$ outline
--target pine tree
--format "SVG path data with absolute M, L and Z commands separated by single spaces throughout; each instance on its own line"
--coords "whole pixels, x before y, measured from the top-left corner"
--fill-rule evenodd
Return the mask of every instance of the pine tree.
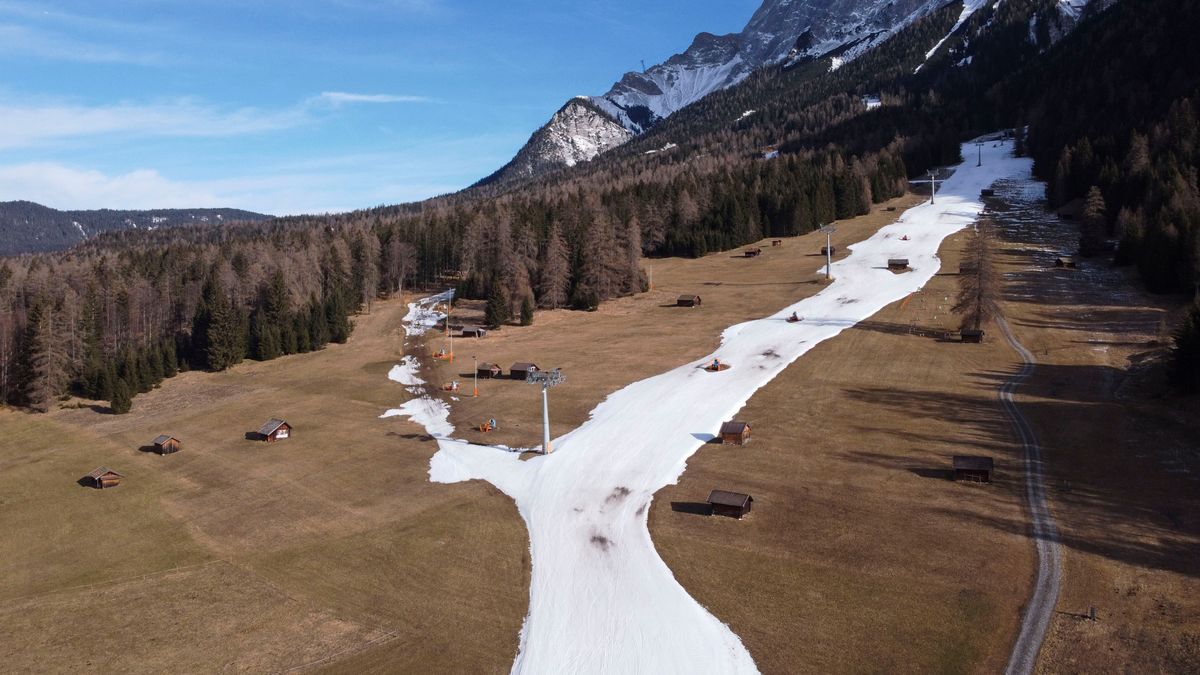
M 1080 254 L 1088 255 L 1101 249 L 1107 233 L 1106 206 L 1102 191 L 1096 186 L 1092 186 L 1088 191 L 1082 215 L 1082 221 L 1080 245 Z
M 485 309 L 485 322 L 488 327 L 495 329 L 507 323 L 510 319 L 509 301 L 506 291 L 500 283 L 493 283 L 491 292 L 488 297 Z
M 119 415 L 128 413 L 131 409 L 132 403 L 132 396 L 129 384 L 123 379 L 118 379 L 112 387 L 113 391 L 110 403 L 110 409 L 112 413 Z
M 192 357 L 195 366 L 213 371 L 222 371 L 239 362 L 245 352 L 240 319 L 215 275 L 210 276 L 202 292 L 202 298 L 193 321 L 192 340 Z
M 570 287 L 570 260 L 566 244 L 562 237 L 559 225 L 555 222 L 550 228 L 540 270 L 539 303 L 542 307 L 553 309 L 565 306 L 568 300 L 568 294 Z
M 1174 338 L 1172 372 L 1173 380 L 1185 391 L 1191 393 L 1200 392 L 1200 299 L 1198 299 L 1186 315 Z
M 24 363 L 25 376 L 23 390 L 24 399 L 32 409 L 42 412 L 48 411 L 53 401 L 63 390 L 66 383 L 66 361 L 61 344 L 55 336 L 56 321 L 55 313 L 48 299 L 42 298 L 35 301 L 28 316 L 21 359 Z
M 534 305 L 532 296 L 526 295 L 522 303 L 520 315 L 520 325 L 525 326 L 529 326 L 533 324 L 534 320 Z

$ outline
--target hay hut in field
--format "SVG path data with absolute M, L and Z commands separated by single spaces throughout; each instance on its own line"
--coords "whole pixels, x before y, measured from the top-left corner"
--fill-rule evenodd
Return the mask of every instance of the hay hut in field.
M 259 438 L 266 442 L 272 442 L 289 438 L 292 434 L 292 425 L 281 419 L 273 418 L 262 425 L 258 431 Z
M 164 434 L 155 438 L 152 442 L 153 450 L 161 455 L 170 454 L 181 450 L 182 443 L 176 437 Z
M 697 307 L 701 305 L 702 301 L 700 295 L 688 294 L 680 295 L 677 299 L 677 307 Z
M 1077 267 L 1077 263 L 1074 257 L 1070 256 L 1061 256 L 1055 259 L 1055 267 L 1059 268 L 1074 269 Z
M 468 338 L 481 338 L 485 337 L 487 332 L 485 328 L 481 327 L 471 327 L 467 328 L 464 328 L 461 333 L 461 337 Z
M 762 253 L 762 249 L 757 247 L 753 247 L 745 250 L 744 253 L 744 257 L 748 258 L 757 257 Z
M 780 239 L 775 239 L 770 243 L 774 247 L 779 247 L 783 245 L 783 241 Z
M 490 363 L 480 363 L 477 368 L 476 374 L 479 379 L 493 379 L 501 377 L 503 373 L 502 368 L 496 364 Z
M 824 256 L 835 255 L 836 253 L 836 246 L 821 246 L 820 254 Z
M 955 481 L 963 481 L 985 483 L 990 483 L 994 465 L 993 457 L 988 456 L 957 456 L 952 457 Z
M 729 421 L 722 424 L 719 433 L 722 444 L 743 445 L 750 440 L 751 434 L 751 427 L 747 422 L 739 421 Z
M 753 499 L 750 495 L 720 490 L 712 490 L 707 500 L 712 509 L 713 515 L 720 515 L 739 519 L 751 511 Z
M 978 266 L 972 263 L 968 262 L 964 262 L 959 265 L 959 275 L 965 275 L 974 274 L 978 272 Z
M 99 467 L 83 477 L 80 482 L 87 485 L 100 489 L 115 487 L 120 483 L 123 475 L 106 467 Z
M 536 364 L 525 362 L 517 362 L 512 365 L 509 372 L 511 379 L 527 381 L 533 374 L 540 370 Z
M 961 341 L 965 343 L 982 343 L 984 334 L 983 329 L 963 329 L 960 334 L 961 336 Z
M 994 189 L 989 188 L 981 189 L 981 197 L 994 197 L 995 193 Z
M 897 271 L 902 270 L 907 270 L 909 267 L 909 260 L 906 258 L 889 258 L 887 265 L 889 270 Z

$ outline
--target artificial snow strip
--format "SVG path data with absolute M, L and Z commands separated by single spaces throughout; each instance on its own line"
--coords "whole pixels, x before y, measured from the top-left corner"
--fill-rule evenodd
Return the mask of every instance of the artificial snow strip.
M 654 493 L 683 474 L 687 459 L 744 406 L 751 396 L 808 350 L 923 287 L 941 267 L 936 253 L 943 239 L 973 223 L 983 208 L 979 192 L 1001 178 L 1030 178 L 1031 161 L 1011 156 L 1011 142 L 989 142 L 983 149 L 983 166 L 975 167 L 973 143 L 962 152 L 973 159 L 959 166 L 939 188 L 936 204 L 918 205 L 865 241 L 850 246 L 851 256 L 832 265 L 834 282 L 819 293 L 761 319 L 734 325 L 724 331 L 721 346 L 711 355 L 616 391 L 596 407 L 586 423 L 553 442 L 554 453 L 522 462 L 514 452 L 449 439 L 442 410 L 419 404 L 402 412 L 419 422 L 430 421 L 439 449 L 430 461 L 430 480 L 445 483 L 482 478 L 514 499 L 530 533 L 532 565 L 530 603 L 512 673 L 757 673 L 753 659 L 732 630 L 688 595 L 656 552 L 647 527 L 647 510 Z M 908 258 L 911 270 L 900 275 L 887 270 L 888 258 Z M 701 367 L 717 358 L 734 368 L 712 374 Z M 740 489 L 732 478 L 716 488 Z M 429 311 L 429 304 L 409 314 L 419 318 Z M 794 324 L 785 320 L 793 311 L 804 319 Z M 731 523 L 726 536 L 737 537 L 737 524 Z

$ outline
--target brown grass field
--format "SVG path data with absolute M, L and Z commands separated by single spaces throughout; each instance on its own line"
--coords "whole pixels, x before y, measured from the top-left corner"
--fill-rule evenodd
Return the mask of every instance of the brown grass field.
M 350 343 L 216 374 L 186 373 L 137 398 L 129 416 L 107 416 L 101 406 L 36 415 L 0 410 L 0 454 L 10 478 L 0 498 L 0 524 L 10 537 L 0 564 L 0 653 L 7 671 L 69 672 L 92 666 L 123 672 L 183 671 L 508 672 L 527 602 L 529 567 L 527 534 L 511 500 L 482 482 L 433 486 L 426 473 L 434 445 L 415 424 L 377 416 L 409 396 L 385 374 L 403 353 L 400 301 L 388 301 L 358 319 Z M 704 447 L 678 483 L 661 491 L 650 513 L 651 534 L 681 583 L 743 638 L 763 672 L 994 672 L 1003 668 L 1032 577 L 1033 549 L 1027 538 L 1013 438 L 995 397 L 995 386 L 1017 368 L 1017 356 L 991 331 L 982 346 L 943 342 L 933 337 L 956 323 L 946 312 L 956 276 L 944 273 L 916 295 L 814 349 L 754 397 L 741 416 L 754 424 L 754 440 L 746 448 Z M 1060 272 L 1017 281 L 1047 288 L 1047 297 L 1004 303 L 1014 328 L 1043 364 L 1019 399 L 1041 436 L 1055 478 L 1071 485 L 1050 495 L 1064 540 L 1064 592 L 1040 666 L 1047 672 L 1178 672 L 1197 662 L 1197 511 L 1193 457 L 1196 406 L 1170 399 L 1131 403 L 1158 386 L 1147 353 L 1163 307 L 1129 291 L 1117 306 Z M 808 234 L 747 261 L 732 251 L 695 260 L 652 260 L 653 291 L 604 304 L 597 312 L 542 311 L 531 328 L 507 327 L 479 341 L 455 340 L 456 363 L 428 362 L 427 377 L 435 387 L 456 377 L 465 384 L 450 419 L 468 439 L 525 448 L 540 443 L 540 401 L 535 387 L 512 381 L 480 381 L 480 398 L 470 399 L 471 355 L 507 366 L 522 359 L 565 370 L 569 381 L 551 394 L 555 436 L 573 428 L 608 392 L 711 352 L 727 325 L 761 316 L 819 290 L 819 237 Z M 751 492 L 756 510 L 742 521 L 700 517 L 672 509 L 672 502 L 701 501 L 713 486 Z M 990 486 L 960 485 L 939 478 L 953 453 L 982 452 L 997 457 L 997 481 Z M 859 241 L 899 214 L 882 210 L 842 224 L 835 244 Z M 273 415 L 293 423 L 296 437 L 270 446 L 244 437 Z M 105 492 L 82 488 L 74 480 L 101 464 L 125 473 L 123 485 Z M 138 449 L 160 432 L 183 438 L 184 451 L 164 458 Z M 1011 268 L 1020 271 L 1041 253 L 1015 241 Z M 957 269 L 958 236 L 943 245 L 944 270 Z M 700 309 L 675 308 L 675 296 L 693 292 L 704 297 Z M 468 428 L 496 416 L 502 429 L 486 435 Z M 433 335 L 409 348 L 425 355 L 443 342 Z M 470 323 L 479 305 L 463 302 L 456 315 Z M 1101 615 L 1095 624 L 1076 617 L 1093 604 Z M 1103 327 L 1082 320 L 1093 311 Z

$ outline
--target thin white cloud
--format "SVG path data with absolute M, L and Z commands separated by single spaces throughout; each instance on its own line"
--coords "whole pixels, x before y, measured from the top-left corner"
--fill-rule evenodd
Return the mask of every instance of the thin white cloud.
M 323 92 L 318 96 L 313 101 L 324 103 L 335 107 L 350 103 L 371 103 L 375 104 L 402 103 L 431 103 L 435 100 L 427 96 L 384 94 L 369 94 L 342 92 Z
M 151 208 L 221 206 L 219 196 L 197 185 L 169 180 L 153 170 L 140 169 L 123 174 L 111 176 L 95 170 L 83 170 L 46 162 L 37 162 L 0 167 L 0 193 L 3 199 L 25 199 L 56 208 L 118 208 L 147 209 Z
M 168 60 L 160 54 L 136 52 L 72 38 L 61 33 L 13 24 L 0 24 L 0 54 L 26 56 L 49 60 L 91 63 L 116 63 L 151 66 L 164 64 Z
M 150 103 L 123 103 L 95 106 L 63 104 L 21 105 L 0 103 L 0 149 L 34 146 L 57 140 L 108 135 L 135 136 L 207 137 L 224 137 L 266 132 L 296 127 L 310 120 L 300 107 L 275 111 L 252 108 L 223 110 L 188 98 Z

